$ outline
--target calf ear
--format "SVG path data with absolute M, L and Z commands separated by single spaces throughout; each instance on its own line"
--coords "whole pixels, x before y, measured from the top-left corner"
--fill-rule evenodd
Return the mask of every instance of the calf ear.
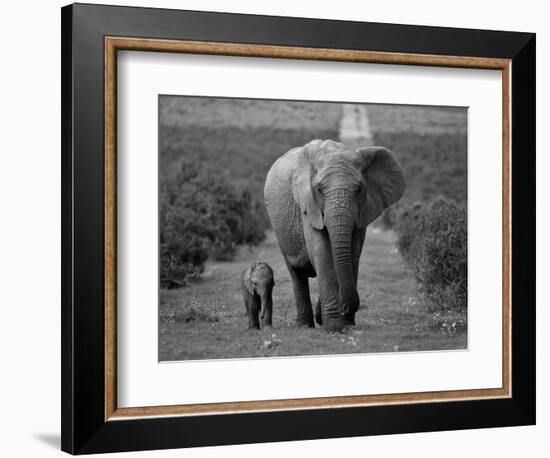
M 243 282 L 246 289 L 251 295 L 255 294 L 251 278 L 252 270 L 250 266 L 245 272 Z
M 358 226 L 365 227 L 373 221 L 388 207 L 400 199 L 405 189 L 405 180 L 403 172 L 397 160 L 391 151 L 382 147 L 373 146 L 358 149 L 357 151 L 362 157 L 364 161 L 363 175 L 366 181 L 366 196 L 360 207 L 359 211 Z

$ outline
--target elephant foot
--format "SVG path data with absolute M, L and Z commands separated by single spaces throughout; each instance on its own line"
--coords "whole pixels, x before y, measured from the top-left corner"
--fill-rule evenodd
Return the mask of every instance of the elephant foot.
M 305 327 L 314 328 L 315 326 L 313 321 L 313 317 L 308 318 L 304 318 L 298 317 L 296 320 L 296 325 L 299 327 Z
M 342 317 L 345 323 L 347 323 L 348 326 L 352 326 L 356 324 L 355 321 L 355 314 L 351 314 L 347 315 L 343 315 Z
M 323 328 L 326 332 L 333 333 L 342 333 L 346 331 L 348 327 L 355 325 L 355 320 L 354 315 L 343 315 L 335 317 L 325 317 L 323 323 Z

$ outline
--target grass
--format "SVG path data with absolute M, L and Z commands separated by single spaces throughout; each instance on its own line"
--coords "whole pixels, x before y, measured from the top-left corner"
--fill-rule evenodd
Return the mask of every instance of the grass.
M 197 97 L 181 97 L 161 96 L 159 102 L 161 125 L 176 127 L 203 127 L 222 126 L 242 128 L 246 129 L 262 127 L 271 127 L 279 129 L 295 129 L 322 130 L 330 126 L 337 126 L 341 116 L 341 108 L 339 104 L 332 103 L 288 101 L 269 101 L 250 99 L 213 98 Z
M 416 286 L 411 273 L 407 271 L 395 247 L 394 233 L 369 229 L 361 262 L 358 289 L 361 300 L 361 308 L 356 316 L 357 325 L 345 334 L 327 334 L 321 328 L 309 329 L 294 327 L 295 312 L 290 279 L 273 233 L 269 231 L 267 241 L 255 248 L 242 248 L 234 262 L 208 262 L 203 280 L 183 289 L 161 291 L 161 304 L 159 324 L 160 336 L 160 361 L 178 360 L 236 358 L 404 351 L 440 350 L 467 348 L 466 326 L 456 325 L 454 331 L 446 329 L 453 324 L 443 316 L 430 313 L 415 300 Z M 273 328 L 257 331 L 249 331 L 240 286 L 240 274 L 252 261 L 268 260 L 275 273 Z M 186 315 L 190 304 L 201 311 L 202 319 L 173 319 Z M 314 304 L 318 295 L 316 280 L 310 281 Z
M 426 135 L 438 135 L 446 133 L 459 134 L 465 135 L 467 128 L 467 110 L 463 107 L 425 106 L 381 104 L 369 104 L 367 107 L 370 125 L 373 132 L 378 133 L 396 133 L 405 132 Z
M 211 163 L 228 173 L 235 182 L 248 185 L 259 202 L 263 204 L 263 187 L 266 174 L 273 162 L 291 148 L 305 144 L 315 137 L 337 139 L 342 105 L 334 103 L 287 102 L 162 96 L 160 100 L 160 135 L 161 173 L 169 177 L 182 157 Z M 440 194 L 463 203 L 467 197 L 467 112 L 465 108 L 443 107 L 425 107 L 390 105 L 366 105 L 375 144 L 390 148 L 396 154 L 406 175 L 407 187 L 402 203 L 433 199 Z
M 263 206 L 263 187 L 268 170 L 276 159 L 293 147 L 302 145 L 314 138 L 337 138 L 337 127 L 311 130 L 306 128 L 294 129 L 287 129 L 264 126 L 247 129 L 246 128 L 221 126 L 213 127 L 200 126 L 192 128 L 178 127 L 161 127 L 161 173 L 169 178 L 174 171 L 179 170 L 178 164 L 183 157 L 193 161 L 201 161 L 213 165 L 220 170 L 226 172 L 235 183 L 247 185 Z
M 171 178 L 178 169 L 182 158 L 208 163 L 225 172 L 233 182 L 248 187 L 262 209 L 264 220 L 269 224 L 263 201 L 263 191 L 265 176 L 275 160 L 290 149 L 305 144 L 314 138 L 337 138 L 341 111 L 340 104 L 204 98 L 200 97 L 179 97 L 161 96 L 159 101 L 160 121 L 159 129 L 161 182 Z

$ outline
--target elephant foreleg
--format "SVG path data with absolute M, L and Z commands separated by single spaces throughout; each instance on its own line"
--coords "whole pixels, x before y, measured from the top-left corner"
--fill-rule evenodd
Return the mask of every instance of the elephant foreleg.
M 343 330 L 345 327 L 354 323 L 349 317 L 342 314 L 342 307 L 339 296 L 339 288 L 329 243 L 325 242 L 323 247 L 317 250 L 316 255 L 316 269 L 319 287 L 320 296 L 316 311 L 316 318 L 317 322 L 321 321 L 324 329 L 330 332 L 339 331 Z
M 297 269 L 287 263 L 287 266 L 292 280 L 297 312 L 296 323 L 299 326 L 314 327 L 313 314 L 309 289 L 309 285 L 307 273 L 300 269 Z
M 358 274 L 359 264 L 361 254 L 364 242 L 366 233 L 366 229 L 359 228 L 355 228 L 353 235 L 352 242 L 352 257 L 353 269 L 355 284 L 357 285 Z
M 259 329 L 260 327 L 259 317 L 260 307 L 260 299 L 255 295 L 249 295 L 246 300 L 246 305 L 248 320 L 248 329 Z
M 354 277 L 354 281 L 357 288 L 359 266 L 360 258 L 365 238 L 366 233 L 366 229 L 355 228 L 352 240 L 352 264 Z M 355 319 L 354 314 L 352 320 L 355 325 Z
M 341 323 L 342 319 L 341 305 L 339 302 L 339 290 L 335 272 L 331 265 L 328 265 L 318 277 L 320 297 L 316 309 L 316 319 L 318 323 L 321 322 L 326 329 L 330 331 L 341 329 L 345 323 Z

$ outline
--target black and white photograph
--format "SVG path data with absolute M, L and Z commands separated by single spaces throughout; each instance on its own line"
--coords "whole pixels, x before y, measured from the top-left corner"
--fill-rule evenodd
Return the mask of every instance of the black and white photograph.
M 349 103 L 318 101 L 224 98 L 159 94 L 159 361 L 209 360 L 239 358 L 458 350 L 468 348 L 468 232 L 467 207 L 468 107 Z

